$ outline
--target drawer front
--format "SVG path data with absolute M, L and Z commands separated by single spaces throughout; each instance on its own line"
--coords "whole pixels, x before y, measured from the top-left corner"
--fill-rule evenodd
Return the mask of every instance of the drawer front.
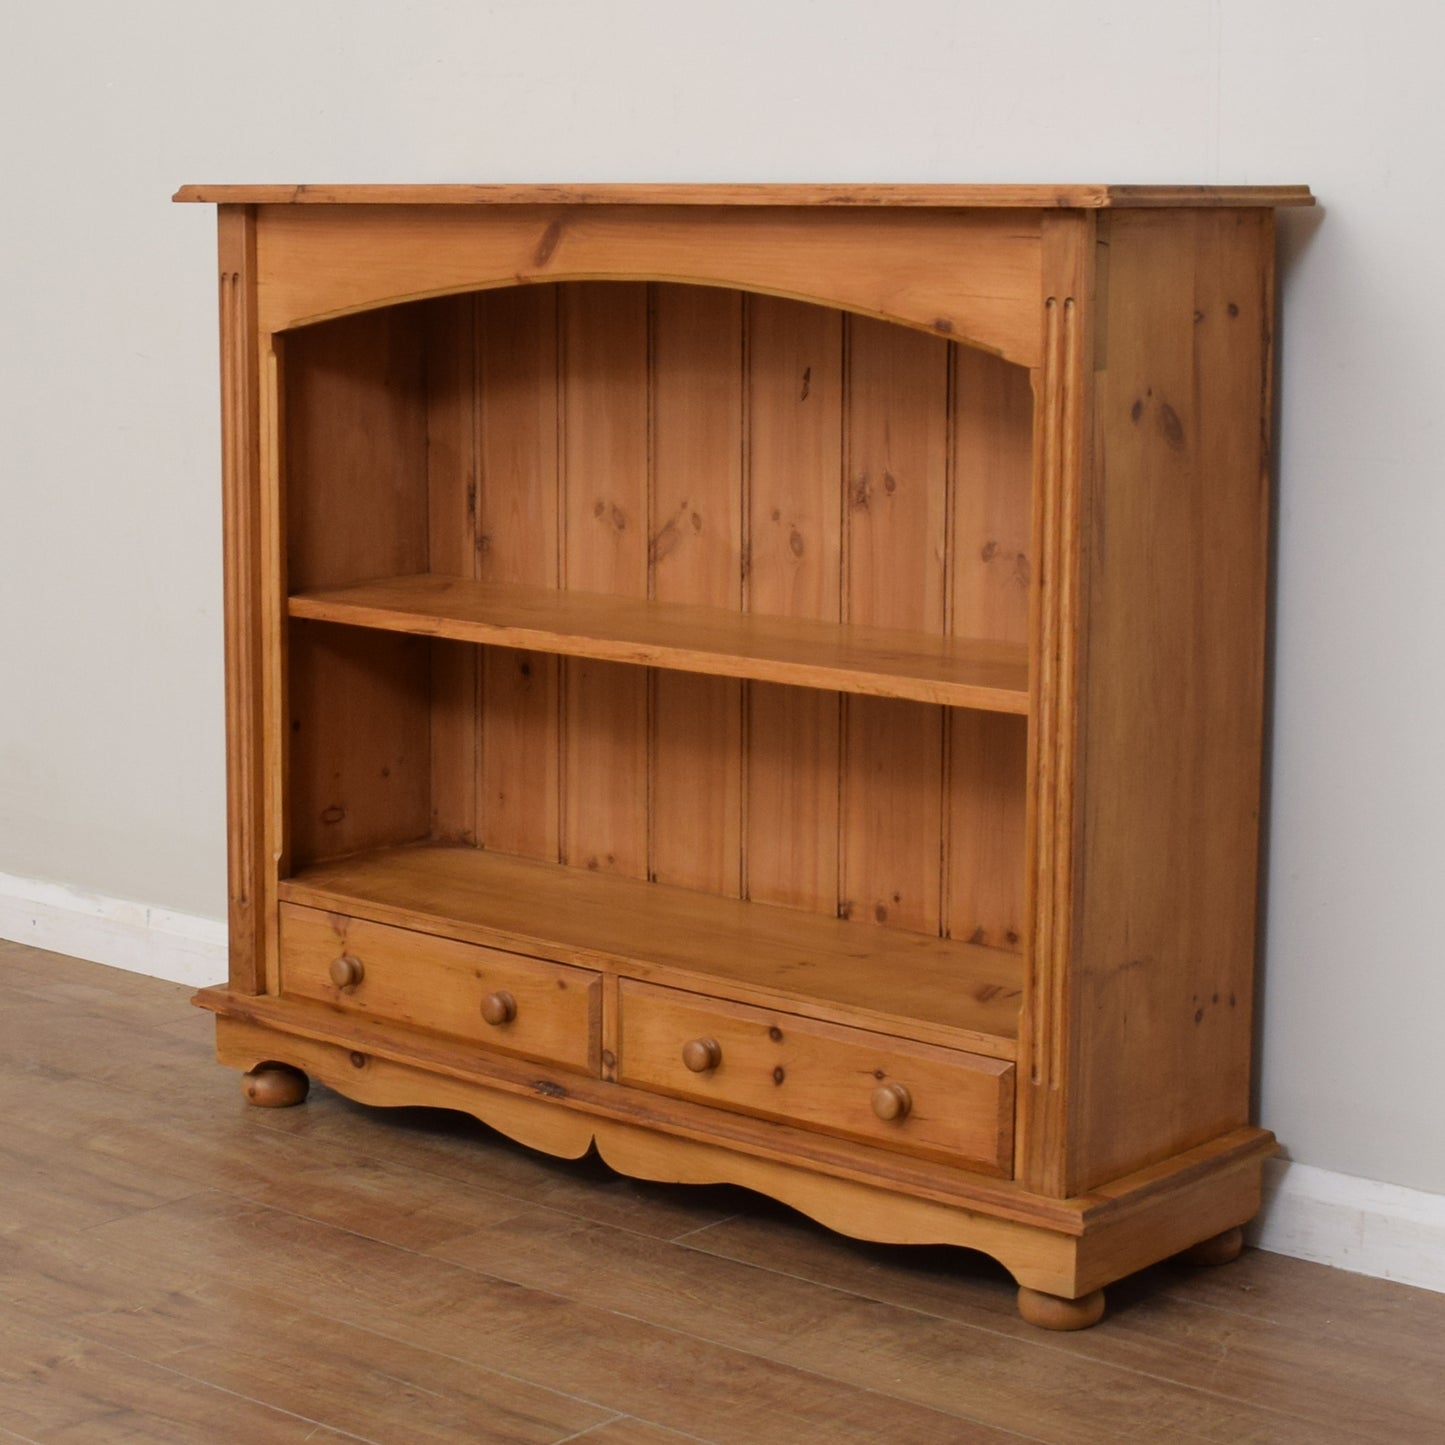
M 382 1022 L 390 1021 L 467 1040 L 504 1052 L 597 1073 L 600 1052 L 601 979 L 596 973 L 511 953 L 285 903 L 280 908 L 281 991 L 283 995 L 314 1000 Z
M 1012 1063 L 625 980 L 620 987 L 619 1077 L 621 1082 L 914 1153 L 1005 1176 L 1011 1176 L 1014 1072 Z

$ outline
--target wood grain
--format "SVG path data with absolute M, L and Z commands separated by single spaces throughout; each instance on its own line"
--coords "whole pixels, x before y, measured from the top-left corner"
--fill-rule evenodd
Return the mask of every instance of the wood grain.
M 841 615 L 843 352 L 844 319 L 837 311 L 769 297 L 748 297 L 748 536 L 747 601 L 752 614 L 838 623 Z M 746 892 L 751 899 L 832 914 L 837 910 L 841 702 L 832 692 L 753 682 L 748 689 Z
M 804 620 L 780 619 L 689 604 L 657 605 L 641 599 L 578 588 L 560 590 L 512 584 L 473 583 L 461 578 L 417 574 L 292 595 L 288 605 L 290 616 L 370 628 L 551 652 L 566 656 L 776 682 L 1019 713 L 1027 710 L 1027 670 L 1022 646 L 914 633 L 901 626 L 840 625 Z
M 1009 1057 L 1017 1017 L 1019 960 L 1012 954 L 904 930 L 858 930 L 838 920 L 785 909 L 757 909 L 742 901 L 640 882 L 602 872 L 552 866 L 469 849 L 415 847 L 366 854 L 302 870 L 281 886 L 288 901 L 404 927 L 421 926 L 450 936 L 586 966 L 625 968 L 635 978 L 724 980 L 731 996 L 765 1004 L 806 1001 L 809 1012 L 867 1025 L 883 1020 L 922 1041 L 954 1044 L 997 1057 Z
M 432 656 L 427 642 L 420 638 L 301 622 L 291 628 L 288 652 L 290 780 L 288 818 L 293 867 L 374 847 L 428 837 L 432 828 L 432 787 L 430 765 Z
M 645 287 L 598 285 L 570 288 L 563 303 L 563 416 L 564 578 L 566 587 L 645 599 L 648 585 L 648 347 L 647 296 Z M 564 789 L 562 858 L 576 865 L 640 878 L 647 876 L 648 706 L 646 680 L 640 672 L 603 662 L 580 659 L 564 666 Z
M 943 635 L 946 520 L 948 349 L 942 342 L 867 320 L 853 319 L 848 332 L 848 387 L 843 606 L 849 624 L 909 629 L 926 637 Z M 852 698 L 844 705 L 839 912 L 854 921 L 935 932 L 941 927 L 942 715 L 939 709 L 894 701 Z
M 1042 1340 L 1014 1317 L 1012 1283 L 1001 1269 L 953 1249 L 863 1245 L 741 1191 L 631 1183 L 594 1161 L 537 1157 L 463 1118 L 428 1111 L 364 1110 L 321 1088 L 304 1109 L 271 1116 L 238 1107 L 233 1076 L 209 1064 L 208 1017 L 187 1018 L 180 987 L 0 942 L 0 1154 L 26 1162 L 7 1174 L 6 1289 L 6 1382 L 0 1428 L 28 1440 L 69 1432 L 81 1440 L 128 1428 L 140 1438 L 285 1440 L 288 1427 L 256 1407 L 305 1418 L 294 1438 L 403 1438 L 431 1445 L 463 1438 L 554 1445 L 570 1434 L 632 1445 L 668 1428 L 694 1439 L 706 1404 L 713 1439 L 828 1438 L 878 1441 L 880 1428 L 913 1441 L 1109 1436 L 1124 1415 L 1159 1436 L 1311 1442 L 1428 1440 L 1445 1429 L 1439 1349 L 1445 1302 L 1440 1295 L 1253 1250 L 1223 1271 L 1159 1268 L 1110 1292 L 1117 1305 L 1097 1331 Z M 144 1176 L 146 1188 L 127 1209 L 117 1186 Z
M 1258 1207 L 1261 1160 L 1274 1149 L 1271 1135 L 1246 1129 L 1183 1156 L 1166 1168 L 1119 1180 L 1111 1198 L 1055 1202 L 983 1173 L 890 1152 L 820 1133 L 558 1071 L 538 1076 L 539 1066 L 476 1053 L 424 1033 L 339 1015 L 321 1005 L 206 990 L 194 1001 L 217 1012 L 218 1057 L 245 1070 L 282 1053 L 288 1063 L 360 1102 L 391 1107 L 423 1103 L 466 1111 L 533 1148 L 575 1159 L 594 1146 L 612 1166 L 640 1178 L 707 1183 L 732 1182 L 768 1194 L 843 1232 L 885 1242 L 948 1242 L 983 1250 L 1004 1264 L 1021 1285 L 1074 1299 L 1189 1245 L 1197 1220 L 1214 1233 L 1247 1220 Z
M 426 390 L 421 311 L 415 308 L 362 315 L 287 338 L 284 359 L 284 557 L 289 586 L 325 585 L 426 568 L 429 552 Z M 431 653 L 425 644 L 308 627 L 290 629 L 287 640 L 290 803 L 285 806 L 292 857 L 303 861 L 424 835 L 431 830 Z M 442 686 L 466 686 L 450 675 Z
M 658 286 L 651 290 L 651 467 L 649 540 L 650 596 L 658 607 L 692 603 L 739 613 L 742 600 L 742 441 L 743 431 L 742 298 L 736 293 L 715 288 Z M 742 892 L 742 688 L 736 680 L 659 669 L 652 677 L 649 877 L 736 897 Z
M 953 357 L 949 546 L 946 589 L 948 629 L 956 636 L 1027 643 L 1033 580 L 1031 516 L 1034 431 L 1034 398 L 1030 374 L 979 351 L 955 347 Z M 945 824 L 944 926 L 950 935 L 1015 949 L 1025 947 L 1027 729 L 1025 725 L 959 709 L 945 719 L 947 814 Z
M 957 346 L 952 348 L 953 390 L 950 420 L 951 468 L 947 596 L 948 630 L 960 636 L 1023 643 L 1028 639 L 1032 573 L 1031 499 L 1034 433 L 1034 400 L 1029 372 L 981 352 Z
M 238 988 L 205 992 L 225 1060 L 252 1070 L 303 1069 L 362 1103 L 453 1106 L 558 1156 L 591 1150 L 641 1176 L 760 1188 L 834 1226 L 881 1238 L 942 1239 L 994 1252 L 1027 1288 L 1070 1301 L 1250 1217 L 1271 1137 L 1248 1122 L 1268 473 L 1273 227 L 1263 192 L 1088 188 L 1042 193 L 844 189 L 773 191 L 470 191 L 289 195 L 227 220 L 226 400 L 230 543 L 232 731 L 246 750 L 230 783 L 254 897 L 237 916 Z M 581 969 L 586 1023 L 526 1042 L 523 1020 L 571 1017 L 540 1002 Z
M 1088 598 L 1079 578 L 1079 528 L 1087 507 L 1087 471 L 1092 448 L 1093 370 L 1097 320 L 1095 313 L 1096 260 L 1108 252 L 1097 244 L 1096 217 L 1067 213 L 1047 220 L 1038 304 L 1045 334 L 1045 361 L 1035 381 L 1036 401 L 1032 537 L 1038 572 L 1030 603 L 1030 668 L 1031 702 L 1025 821 L 1027 978 L 1020 1033 L 1017 1171 L 1034 1188 L 1060 1196 L 1070 1193 L 1065 1141 L 1076 1079 L 1071 1052 L 1075 795 L 1079 675 L 1078 633 L 1086 624 Z
M 948 750 L 947 853 L 943 899 L 948 936 L 1016 951 L 1024 950 L 1027 918 L 1025 898 L 1026 884 L 1025 793 L 1027 773 L 1028 734 L 1026 721 L 973 710 L 953 710 L 946 718 Z
M 446 298 L 425 304 L 422 322 L 426 436 L 428 569 L 461 576 L 474 576 L 476 561 L 476 395 L 474 306 L 469 298 Z M 432 836 L 449 841 L 477 843 L 478 741 L 477 710 L 478 658 L 474 648 L 439 641 L 432 647 L 431 760 Z
M 255 219 L 251 208 L 227 205 L 218 212 L 219 309 L 225 612 L 226 782 L 229 825 L 227 858 L 229 965 L 232 987 L 259 992 L 266 981 L 265 915 L 269 870 L 261 840 L 264 827 L 266 757 L 261 566 L 259 364 L 257 345 Z
M 262 207 L 258 210 L 258 254 L 269 281 L 260 298 L 262 327 L 279 332 L 346 314 L 444 294 L 539 282 L 682 282 L 814 300 L 976 345 L 1027 366 L 1037 363 L 1039 336 L 1034 300 L 1040 212 L 1028 210 L 810 209 L 639 205 L 613 211 L 553 204 L 482 208 L 454 206 Z M 990 283 L 981 288 L 970 278 L 985 273 Z
M 556 587 L 560 579 L 563 513 L 560 503 L 558 293 L 546 287 L 500 290 L 475 299 L 477 310 L 477 550 L 473 575 L 487 583 Z M 561 665 L 555 657 L 513 648 L 488 648 L 480 653 L 481 702 L 478 834 L 484 846 L 555 862 L 561 850 Z
M 702 995 L 624 980 L 621 988 L 620 1081 L 751 1114 L 803 1123 L 831 1132 L 1005 1176 L 1011 1172 L 1013 1068 L 1005 1062 L 801 1019 L 793 1015 L 719 1002 Z M 911 1102 L 904 1116 L 884 1122 L 870 1105 L 874 1089 L 891 1081 L 903 1084 Z M 683 1046 L 700 1037 L 717 1042 L 717 1065 L 699 1072 L 684 1064 Z
M 569 185 L 482 185 L 456 183 L 435 185 L 191 185 L 180 187 L 173 199 L 182 202 L 261 204 L 512 204 L 563 203 L 571 205 L 683 204 L 719 205 L 979 207 L 1232 206 L 1266 207 L 1314 204 L 1307 186 L 1171 186 L 1083 184 L 1041 185 L 822 185 L 657 185 L 635 184 Z
M 496 1055 L 485 1056 L 434 1035 L 377 1024 L 302 1000 L 283 1005 L 263 996 L 230 995 L 219 989 L 199 993 L 194 1002 L 215 1012 L 218 1056 L 223 1063 L 247 1070 L 280 1052 L 310 1077 L 363 1104 L 390 1108 L 420 1105 L 465 1111 L 524 1146 L 568 1159 L 580 1158 L 595 1147 L 611 1167 L 639 1179 L 706 1184 L 732 1183 L 768 1194 L 845 1233 L 889 1242 L 949 1242 L 988 1251 L 1033 1286 L 1066 1295 L 1074 1286 L 1079 1240 L 1088 1211 L 1028 1194 L 997 1177 L 804 1129 L 627 1087 Z M 1175 1189 L 1155 1207 L 1177 1214 L 1188 1193 Z M 1212 1188 L 1209 1180 L 1195 1178 L 1195 1188 Z
M 285 350 L 286 566 L 288 585 L 296 590 L 426 570 L 429 548 L 426 392 L 420 308 L 396 308 L 352 317 L 288 337 Z
M 1098 424 L 1108 465 L 1095 473 L 1092 524 L 1084 541 L 1090 600 L 1085 706 L 1090 720 L 1081 759 L 1079 950 L 1075 995 L 1080 1047 L 1093 1062 L 1080 1086 L 1073 1128 L 1072 1187 L 1080 1189 L 1243 1123 L 1248 1118 L 1268 530 L 1269 482 L 1261 398 L 1268 383 L 1273 238 L 1267 215 L 1200 213 L 1178 217 L 1140 213 L 1111 223 L 1107 364 L 1099 375 Z M 1143 1076 L 1158 1082 L 1143 1092 L 1131 1082 Z
M 282 995 L 313 999 L 335 1008 L 471 1041 L 488 1049 L 548 1061 L 579 1070 L 597 1072 L 600 1047 L 600 976 L 534 958 L 284 904 L 280 914 Z M 513 1017 L 495 1026 L 483 1017 L 484 999 L 501 990 L 514 1002 Z M 341 954 L 356 960 L 361 977 L 355 984 L 337 988 L 327 969 Z

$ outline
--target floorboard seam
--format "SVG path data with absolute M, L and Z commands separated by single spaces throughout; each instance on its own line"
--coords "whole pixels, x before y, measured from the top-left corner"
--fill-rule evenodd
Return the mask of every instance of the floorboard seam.
M 716 1221 L 687 1230 L 679 1234 L 669 1237 L 667 1243 L 679 1244 L 699 1234 L 718 1226 L 739 1219 L 739 1215 L 733 1214 Z
M 582 1430 L 572 1433 L 553 1442 L 552 1445 L 567 1445 L 571 1442 L 583 1439 L 588 1435 L 624 1419 L 638 1417 L 630 1417 L 619 1411 L 608 1419 L 586 1427 Z

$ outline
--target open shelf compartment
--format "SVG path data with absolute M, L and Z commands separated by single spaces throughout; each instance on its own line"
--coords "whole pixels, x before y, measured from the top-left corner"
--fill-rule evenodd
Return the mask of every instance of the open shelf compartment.
M 401 305 L 303 328 L 282 338 L 287 614 L 288 866 L 298 872 L 328 859 L 428 839 L 722 897 L 775 905 L 861 929 L 858 946 L 885 953 L 895 930 L 1016 952 L 1023 948 L 1034 404 L 1027 370 L 953 341 L 816 305 L 693 285 L 604 282 L 530 286 Z

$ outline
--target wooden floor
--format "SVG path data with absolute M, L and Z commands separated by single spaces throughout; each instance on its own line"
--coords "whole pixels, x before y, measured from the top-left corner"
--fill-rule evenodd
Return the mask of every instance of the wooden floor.
M 595 1164 L 535 1157 L 467 1119 L 425 1111 L 369 1112 L 319 1088 L 303 1108 L 264 1112 L 243 1104 L 234 1074 L 210 1062 L 210 1019 L 187 1006 L 185 989 L 0 942 L 0 1442 L 398 1442 L 586 1442 L 597 1445 L 937 1442 L 1445 1442 L 1445 1297 L 1259 1253 L 1214 1272 L 1162 1267 L 1112 1290 L 1106 1322 L 1080 1335 L 1041 1335 L 1015 1318 L 1012 1285 L 996 1265 L 961 1251 L 882 1248 L 846 1241 L 744 1191 L 636 1185 Z

